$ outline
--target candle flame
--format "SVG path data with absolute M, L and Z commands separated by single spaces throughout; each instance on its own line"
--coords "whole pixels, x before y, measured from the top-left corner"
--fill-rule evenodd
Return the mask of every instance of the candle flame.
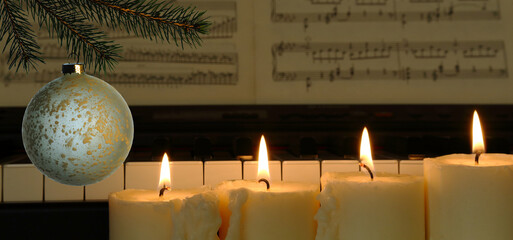
M 484 153 L 485 150 L 483 136 L 482 130 L 479 118 L 477 111 L 474 111 L 473 120 L 473 127 L 472 136 L 473 142 L 472 149 L 473 153 Z
M 258 160 L 258 170 L 257 179 L 265 179 L 269 181 L 270 182 L 269 164 L 268 161 L 268 154 L 265 139 L 263 135 L 261 137 L 259 149 Z
M 158 189 L 166 188 L 171 186 L 170 171 L 170 166 L 168 157 L 166 153 L 164 153 L 164 154 L 161 165 L 160 174 L 160 178 L 159 182 Z
M 364 127 L 361 140 L 360 151 L 360 157 L 361 163 L 367 165 L 370 169 L 373 173 L 374 171 L 374 167 L 372 157 L 370 142 L 369 135 L 366 127 Z

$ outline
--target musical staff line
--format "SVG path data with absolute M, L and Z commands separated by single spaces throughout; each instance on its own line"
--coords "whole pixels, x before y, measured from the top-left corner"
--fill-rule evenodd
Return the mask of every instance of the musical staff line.
M 192 64 L 215 64 L 236 65 L 238 61 L 238 54 L 234 52 L 189 52 L 170 50 L 166 51 L 161 49 L 150 49 L 128 48 L 122 53 L 123 59 L 122 61 L 137 61 L 154 62 L 152 61 L 161 62 L 181 63 Z
M 387 4 L 388 0 L 355 0 L 355 5 L 366 6 L 385 6 Z
M 232 38 L 233 36 L 237 31 L 237 18 L 235 17 L 222 17 L 214 18 L 213 16 L 212 20 L 212 24 L 207 35 L 203 36 L 203 39 L 215 39 Z
M 356 70 L 353 68 L 349 68 L 341 71 L 340 68 L 322 71 L 321 70 L 289 71 L 278 71 L 274 72 L 273 77 L 274 81 L 278 82 L 295 81 L 330 81 L 330 82 L 342 80 L 370 80 L 375 81 L 398 80 L 430 80 L 437 81 L 437 80 L 462 78 L 469 79 L 498 78 L 507 78 L 508 74 L 507 69 L 479 68 L 469 68 L 461 69 L 457 67 L 450 71 L 444 71 L 443 68 L 423 69 L 414 69 L 407 67 L 399 70 L 377 69 L 370 69 Z
M 120 62 L 166 62 L 173 63 L 196 64 L 234 65 L 238 64 L 238 53 L 234 52 L 199 52 L 179 50 L 155 48 L 156 47 L 140 47 L 128 46 L 121 54 L 122 58 Z M 41 49 L 44 54 L 46 59 L 67 59 L 67 54 L 66 49 L 62 48 L 56 43 L 46 43 L 41 45 Z M 0 57 L 4 58 L 7 56 L 3 55 Z
M 329 6 L 325 11 L 309 12 L 300 11 L 296 12 L 290 10 L 284 11 L 279 11 L 278 6 L 279 0 L 272 0 L 271 21 L 275 23 L 301 23 L 306 32 L 310 24 L 317 23 L 331 24 L 332 23 L 357 22 L 399 22 L 404 26 L 409 22 L 425 22 L 430 23 L 448 21 L 497 21 L 501 19 L 500 9 L 498 3 L 492 8 L 488 7 L 487 2 L 476 2 L 454 3 L 439 5 L 443 1 L 434 0 L 412 0 L 408 3 L 383 0 L 356 0 L 354 4 L 349 4 L 341 1 L 333 2 L 324 1 L 320 2 L 311 2 L 312 6 L 319 4 Z M 432 4 L 418 10 L 414 8 L 404 8 L 408 4 Z
M 383 42 L 318 42 L 314 43 L 308 42 L 286 42 L 282 41 L 273 45 L 271 50 L 274 57 L 280 56 L 286 53 L 304 53 L 313 57 L 322 55 L 333 56 L 333 59 L 338 59 L 343 60 L 346 55 L 355 58 L 389 58 L 392 51 L 404 51 L 405 54 L 411 53 L 418 58 L 425 57 L 441 57 L 460 52 L 466 57 L 493 57 L 497 56 L 498 52 L 503 52 L 505 49 L 504 41 L 498 40 L 493 41 L 439 41 L 427 42 L 417 41 Z
M 236 85 L 238 81 L 237 73 L 233 72 L 216 72 L 207 70 L 205 71 L 197 71 L 178 73 L 131 73 L 115 72 L 104 74 L 100 74 L 97 76 L 111 84 L 123 85 L 146 86 L 162 85 L 171 86 L 200 85 Z M 57 76 L 62 75 L 61 70 L 42 70 L 40 73 L 34 73 L 24 74 L 8 72 L 0 72 L 1 77 L 4 85 L 7 86 L 12 83 L 21 84 L 26 83 L 45 84 L 52 80 Z
M 487 41 L 405 41 L 391 42 L 287 42 L 274 43 L 271 48 L 273 67 L 272 77 L 275 82 L 298 81 L 306 81 L 307 91 L 312 85 L 312 81 L 327 81 L 372 80 L 378 81 L 395 80 L 430 80 L 434 81 L 452 79 L 503 79 L 508 77 L 505 43 L 499 40 Z

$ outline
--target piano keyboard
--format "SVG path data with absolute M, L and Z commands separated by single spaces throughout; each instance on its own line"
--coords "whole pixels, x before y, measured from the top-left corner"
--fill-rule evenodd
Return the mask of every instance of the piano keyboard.
M 129 189 L 156 189 L 159 180 L 160 168 L 160 162 L 127 162 L 108 178 L 98 183 L 86 186 L 71 186 L 58 183 L 44 176 L 31 164 L 7 164 L 0 167 L 0 197 L 3 202 L 41 202 L 64 201 L 106 201 L 109 193 Z M 176 161 L 170 163 L 172 183 L 172 188 L 192 188 L 204 185 L 214 186 L 224 180 L 237 179 L 243 179 L 252 180 L 256 179 L 257 166 L 256 161 L 228 161 Z M 359 171 L 358 160 L 324 160 L 296 161 L 270 161 L 270 170 L 272 181 L 279 181 L 319 183 L 321 174 L 332 171 L 347 172 Z M 423 175 L 423 167 L 422 160 L 375 160 L 375 166 L 376 172 L 382 172 L 418 175 Z

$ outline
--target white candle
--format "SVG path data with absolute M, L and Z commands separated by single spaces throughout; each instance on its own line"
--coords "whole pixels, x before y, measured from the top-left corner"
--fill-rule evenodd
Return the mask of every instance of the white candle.
M 499 154 L 484 154 L 484 142 L 477 112 L 474 112 L 473 135 L 473 154 L 456 154 L 424 160 L 424 172 L 426 183 L 427 196 L 428 234 L 428 239 L 433 240 L 443 239 L 458 240 L 478 239 L 497 240 L 513 239 L 513 155 Z
M 218 239 L 217 232 L 221 223 L 221 219 L 218 210 L 218 201 L 216 195 L 209 191 L 200 189 L 192 190 L 173 190 L 161 197 L 158 196 L 159 192 L 154 190 L 128 190 L 114 193 L 109 196 L 109 220 L 110 240 L 150 239 L 154 240 L 165 239 L 211 240 Z
M 223 221 L 219 233 L 220 239 L 235 240 L 284 240 L 288 239 L 299 240 L 310 240 L 315 238 L 316 224 L 314 217 L 319 205 L 316 197 L 319 192 L 319 186 L 314 184 L 271 182 L 268 190 L 266 184 L 253 181 L 236 180 L 238 181 L 225 181 L 216 188 L 219 197 L 221 214 Z M 270 178 L 267 161 L 267 152 L 263 135 L 260 146 L 258 179 L 264 179 L 269 182 Z
M 111 240 L 128 240 L 145 239 L 158 240 L 162 239 L 187 240 L 213 240 L 218 239 L 217 232 L 221 224 L 221 218 L 218 209 L 218 200 L 216 194 L 206 188 L 202 188 L 187 190 L 176 190 L 164 191 L 170 186 L 169 167 L 169 163 L 165 154 L 161 168 L 161 179 L 159 185 L 161 191 L 153 190 L 136 190 L 130 189 L 110 194 L 109 197 L 109 234 Z
M 423 178 L 419 176 L 400 175 L 383 173 L 374 176 L 369 137 L 365 128 L 364 130 L 360 152 L 362 163 L 362 168 L 368 169 L 369 175 L 367 171 L 359 173 L 324 173 L 321 179 L 323 189 L 318 198 L 321 206 L 316 216 L 318 224 L 316 240 L 331 240 L 335 239 L 346 240 L 390 239 L 399 240 L 421 240 L 425 239 L 424 189 Z
M 379 173 L 372 181 L 366 172 L 361 173 L 325 173 L 321 179 L 323 189 L 318 198 L 321 206 L 315 217 L 318 223 L 317 240 L 328 240 L 339 239 L 356 240 L 381 239 L 408 240 L 425 239 L 424 209 L 424 187 L 422 177 L 416 176 Z
M 319 187 L 314 184 L 288 183 L 273 183 L 267 192 L 265 185 L 252 181 L 239 180 L 235 181 L 226 181 L 219 185 L 216 189 L 219 194 L 220 209 L 223 221 L 219 234 L 221 239 L 234 240 L 260 240 L 264 239 L 269 240 L 282 240 L 286 239 L 301 240 L 310 240 L 315 238 L 316 228 L 316 224 L 314 216 L 318 208 L 318 201 L 315 199 L 319 192 Z
M 455 154 L 437 158 L 424 160 L 424 173 L 427 187 L 428 215 L 428 235 L 430 240 L 446 239 L 455 240 L 481 239 L 494 240 L 507 240 L 513 239 L 513 156 L 504 154 L 481 154 L 478 165 L 474 163 L 475 154 Z

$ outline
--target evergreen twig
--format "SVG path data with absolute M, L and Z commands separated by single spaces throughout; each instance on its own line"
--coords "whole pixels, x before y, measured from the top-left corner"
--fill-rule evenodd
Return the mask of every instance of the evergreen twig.
M 7 46 L 10 46 L 8 61 L 10 69 L 16 66 L 16 71 L 18 71 L 21 65 L 27 72 L 31 68 L 36 68 L 37 62 L 44 62 L 40 56 L 39 47 L 35 40 L 35 34 L 31 28 L 26 15 L 19 4 L 13 1 L 1 0 L 0 5 L 1 23 L 0 26 L 0 40 L 1 42 L 6 35 L 7 37 L 2 53 L 6 50 Z
M 154 0 L 144 1 L 137 1 L 123 0 L 119 1 L 113 0 L 75 0 L 83 6 L 82 14 L 92 20 L 108 26 L 114 29 L 122 28 L 130 33 L 132 32 L 137 36 L 151 39 L 155 38 L 169 42 L 172 40 L 183 48 L 184 43 L 188 45 L 195 46 L 200 44 L 200 39 L 199 34 L 206 34 L 210 23 L 203 17 L 204 12 L 198 11 L 194 8 L 188 7 L 175 6 L 171 3 L 167 2 L 158 2 Z M 107 18 L 102 16 L 110 16 Z
M 115 29 L 121 29 L 136 36 L 153 40 L 173 42 L 178 46 L 188 45 L 195 48 L 201 44 L 200 34 L 206 34 L 210 23 L 204 16 L 205 11 L 199 11 L 194 8 L 177 6 L 171 3 L 152 0 L 24 0 L 24 5 L 30 12 L 40 27 L 45 26 L 48 30 L 50 37 L 56 37 L 61 45 L 65 45 L 67 52 L 88 65 L 94 66 L 94 70 L 111 70 L 120 57 L 121 46 L 108 39 L 106 35 L 89 22 L 94 22 Z M 39 49 L 33 32 L 19 1 L 13 0 L 0 0 L 1 25 L 0 40 L 7 35 L 7 39 L 4 49 L 10 45 L 9 58 L 10 68 L 17 65 L 16 72 L 21 65 L 27 71 L 31 68 L 36 68 L 36 61 L 44 62 L 40 55 Z
M 56 35 L 61 45 L 65 41 L 68 52 L 76 54 L 77 62 L 83 55 L 83 60 L 86 64 L 94 62 L 94 70 L 103 70 L 112 69 L 114 64 L 119 56 L 118 52 L 120 46 L 105 38 L 108 37 L 102 32 L 97 30 L 94 26 L 86 23 L 86 19 L 77 12 L 64 7 L 61 2 L 48 0 L 30 0 L 29 5 L 34 18 L 38 21 L 40 25 L 46 25 L 51 37 Z

